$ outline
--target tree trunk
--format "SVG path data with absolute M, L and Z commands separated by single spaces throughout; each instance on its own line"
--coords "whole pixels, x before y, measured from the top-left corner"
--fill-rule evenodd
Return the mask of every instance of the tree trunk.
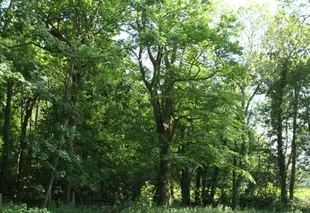
M 27 140 L 26 142 L 27 136 L 27 129 L 29 118 L 31 117 L 32 111 L 33 108 L 36 102 L 35 100 L 29 99 L 28 98 L 26 105 L 26 113 L 24 116 L 23 121 L 21 125 L 20 145 L 20 151 L 18 157 L 18 167 L 17 174 L 22 173 L 24 169 L 26 160 L 25 158 L 25 154 L 27 147 Z
M 64 193 L 64 202 L 65 204 L 69 204 L 70 202 L 70 197 L 72 185 L 70 181 L 69 180 L 65 180 Z
M 11 102 L 13 94 L 13 82 L 12 80 L 8 80 L 7 85 L 7 94 L 5 110 L 5 117 L 3 131 L 3 138 L 2 157 L 1 166 L 0 187 L 0 192 L 4 195 L 8 194 L 7 193 L 8 185 L 7 180 L 9 177 L 8 166 L 8 160 L 10 141 L 10 131 L 11 111 Z
M 238 175 L 236 173 L 235 169 L 233 169 L 232 182 L 232 202 L 231 206 L 234 211 L 238 205 L 239 195 L 238 179 Z M 233 162 L 234 167 L 235 167 L 239 166 L 237 164 L 237 160 L 235 156 Z M 235 152 L 238 152 L 238 150 L 236 142 L 235 143 Z
M 190 206 L 190 194 L 191 176 L 189 167 L 187 167 L 182 169 L 181 189 L 182 193 L 182 203 L 186 206 Z
M 170 206 L 172 204 L 171 187 L 171 163 L 169 157 L 170 159 L 170 143 L 168 142 L 164 142 L 164 143 L 161 150 L 160 157 L 160 162 L 158 176 L 158 182 L 156 196 L 156 200 L 158 205 Z
M 36 106 L 35 115 L 34 130 L 36 131 L 37 130 L 38 122 L 39 111 L 40 103 L 40 99 L 38 99 L 37 108 Z
M 65 181 L 64 194 L 64 203 L 67 204 L 71 203 L 72 201 L 71 197 L 72 185 L 71 181 L 70 181 L 67 177 Z M 68 152 L 71 153 L 73 153 L 73 143 L 74 142 L 70 141 Z M 70 176 L 72 172 L 72 169 L 70 164 L 66 165 L 68 166 L 67 171 L 68 175 Z
M 73 188 L 72 190 L 72 197 L 71 201 L 72 205 L 75 205 L 76 201 L 76 192 Z
M 206 206 L 208 202 L 208 196 L 211 185 L 212 184 L 210 180 L 208 184 L 207 183 L 207 174 L 206 174 L 208 170 L 205 170 L 202 176 L 202 185 L 201 198 L 203 206 Z
M 22 189 L 21 184 L 22 186 L 22 180 L 25 174 L 24 172 L 27 164 L 26 163 L 27 139 L 27 129 L 29 118 L 31 118 L 32 110 L 36 102 L 36 100 L 32 100 L 30 97 L 26 102 L 25 110 L 25 114 L 22 120 L 21 126 L 20 145 L 20 150 L 18 155 L 17 164 L 17 169 L 16 188 L 16 192 L 18 196 L 18 197 L 22 198 L 23 193 L 21 193 Z
M 13 9 L 14 4 L 14 0 L 11 0 L 9 6 L 10 9 Z
M 286 174 L 285 157 L 284 153 L 283 152 L 283 146 L 282 142 L 278 142 L 278 162 L 280 178 L 281 197 L 281 201 L 286 207 L 287 203 L 287 196 L 286 179 L 287 175 Z M 278 136 L 278 141 L 282 140 L 282 134 L 279 133 Z
M 275 111 L 275 115 L 276 123 L 275 125 L 277 133 L 277 153 L 280 181 L 281 197 L 281 201 L 284 206 L 286 206 L 288 201 L 287 197 L 286 178 L 287 180 L 286 167 L 283 139 L 283 105 L 284 91 L 286 83 L 286 68 L 284 68 L 281 74 L 281 78 L 279 82 L 279 85 L 275 85 L 278 87 L 277 90 L 277 94 L 275 94 L 273 109 Z
M 289 197 L 290 201 L 293 201 L 294 195 L 295 178 L 296 170 L 297 149 L 296 141 L 297 137 L 297 122 L 298 104 L 298 98 L 299 92 L 297 86 L 297 84 L 294 90 L 294 103 L 293 122 L 293 135 L 291 147 L 292 161 L 291 176 L 290 180 Z
M 68 116 L 70 130 L 75 131 L 76 127 L 77 108 L 76 105 L 77 99 L 78 81 L 77 72 L 75 69 L 75 63 L 73 58 L 71 61 L 69 72 L 69 79 L 71 79 L 71 85 L 67 88 L 68 90 L 68 95 L 67 93 L 68 96 L 71 91 L 71 95 L 70 100 L 66 99 L 71 107 L 70 113 L 65 116 Z M 71 194 L 72 184 L 70 180 L 70 177 L 72 174 L 72 168 L 71 163 L 67 163 L 67 173 L 69 177 L 69 178 L 67 177 L 65 181 L 64 196 L 64 203 L 68 204 L 73 201 L 72 200 L 70 196 Z M 71 154 L 74 152 L 74 138 L 68 138 L 68 153 Z
M 201 200 L 200 199 L 200 194 L 201 178 L 201 168 L 197 168 L 196 172 L 196 176 L 195 191 L 195 205 L 200 205 Z
M 45 197 L 42 208 L 47 208 L 48 202 L 51 195 L 52 187 L 54 182 L 55 176 L 55 175 L 57 168 L 59 160 L 59 156 L 55 156 L 53 160 L 53 170 L 49 181 L 48 186 Z
M 209 204 L 212 204 L 213 206 L 214 202 L 214 198 L 216 191 L 217 183 L 219 172 L 219 168 L 217 167 L 214 168 L 214 173 L 212 178 L 212 182 L 210 194 L 209 199 Z

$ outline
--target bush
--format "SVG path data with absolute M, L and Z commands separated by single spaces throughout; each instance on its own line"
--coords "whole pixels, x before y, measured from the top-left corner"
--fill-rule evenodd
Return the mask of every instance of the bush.
M 28 209 L 26 204 L 17 205 L 11 204 L 5 204 L 7 205 L 3 205 L 0 209 L 0 213 L 51 213 L 46 209 L 32 208 Z
M 277 212 L 274 210 L 262 210 L 258 211 L 256 210 L 252 210 L 234 211 L 227 207 L 220 207 L 216 208 L 206 207 L 188 208 L 174 207 L 168 208 L 160 207 L 156 206 L 149 202 L 135 202 L 131 203 L 128 203 L 124 205 L 116 207 L 108 207 L 104 206 L 100 207 L 96 206 L 92 206 L 76 207 L 68 205 L 63 205 L 58 208 L 50 208 L 49 210 L 45 209 L 33 208 L 27 208 L 26 204 L 19 205 L 15 205 L 11 204 L 5 205 L 0 208 L 0 213 L 235 213 L 266 213 Z M 294 209 L 285 212 L 291 212 L 297 213 L 306 212 L 310 211 L 301 211 Z M 286 211 L 281 211 L 283 213 Z

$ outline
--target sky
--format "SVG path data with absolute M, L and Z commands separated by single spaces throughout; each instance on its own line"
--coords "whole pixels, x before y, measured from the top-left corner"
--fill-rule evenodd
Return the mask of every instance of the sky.
M 241 6 L 244 6 L 252 4 L 256 4 L 265 5 L 272 11 L 275 11 L 277 7 L 277 5 L 276 0 L 223 0 L 226 5 L 226 3 L 229 4 L 233 9 L 237 9 Z
M 259 4 L 268 6 L 271 11 L 275 11 L 277 6 L 276 1 L 277 0 L 223 0 L 223 1 L 225 4 L 229 4 L 233 9 L 237 9 L 241 6 L 245 6 L 251 4 Z M 9 0 L 4 0 L 4 4 L 7 5 L 9 4 Z

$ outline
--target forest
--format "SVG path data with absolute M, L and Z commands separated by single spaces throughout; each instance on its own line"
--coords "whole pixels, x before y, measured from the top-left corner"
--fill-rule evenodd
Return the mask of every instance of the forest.
M 275 0 L 277 8 L 272 10 L 267 5 L 250 3 L 234 9 L 226 1 L 208 0 L 0 0 L 0 212 L 50 212 L 83 212 L 75 210 L 85 208 L 85 212 L 192 212 L 275 211 L 310 212 L 310 2 L 306 0 Z

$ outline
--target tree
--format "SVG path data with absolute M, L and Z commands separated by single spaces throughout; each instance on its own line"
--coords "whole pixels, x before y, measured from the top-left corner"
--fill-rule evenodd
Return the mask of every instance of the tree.
M 294 186 L 297 154 L 297 149 L 298 115 L 301 108 L 299 104 L 302 79 L 301 81 L 302 76 L 301 72 L 306 64 L 307 58 L 304 54 L 307 51 L 309 43 L 305 40 L 308 30 L 304 23 L 305 19 L 293 15 L 289 19 L 284 11 L 277 16 L 276 21 L 277 25 L 272 25 L 269 30 L 269 36 L 272 32 L 272 39 L 268 39 L 269 53 L 268 53 L 273 67 L 271 70 L 270 86 L 268 94 L 271 99 L 271 124 L 273 128 L 273 132 L 276 136 L 277 148 L 277 154 L 281 191 L 281 200 L 284 205 L 286 205 L 288 201 L 286 184 L 287 186 L 287 164 L 292 163 L 290 180 L 290 200 L 293 199 Z M 289 145 L 285 143 L 284 137 L 290 137 L 288 132 L 284 133 L 285 129 L 289 129 L 292 131 L 291 148 L 291 152 L 288 159 L 286 159 L 287 147 Z M 288 122 L 291 117 L 292 119 L 292 130 Z M 281 25 L 279 22 L 280 18 L 282 21 L 285 16 L 286 22 L 281 21 Z M 290 111 L 290 103 L 292 103 L 293 111 Z M 304 79 L 308 79 L 305 75 Z
M 172 203 L 171 180 L 171 147 L 173 143 L 175 131 L 178 127 L 178 123 L 183 117 L 186 118 L 185 114 L 177 111 L 177 105 L 180 104 L 176 98 L 178 93 L 176 89 L 179 84 L 184 84 L 199 81 L 207 81 L 213 79 L 220 78 L 224 71 L 225 64 L 229 62 L 231 54 L 233 54 L 239 49 L 237 45 L 229 41 L 232 17 L 223 15 L 221 23 L 215 23 L 219 28 L 210 28 L 209 25 L 213 20 L 208 17 L 213 7 L 207 2 L 200 1 L 186 2 L 181 2 L 166 1 L 162 2 L 133 2 L 131 10 L 135 10 L 132 22 L 128 24 L 130 28 L 134 46 L 129 47 L 138 64 L 142 80 L 149 94 L 150 105 L 153 111 L 156 128 L 159 153 L 159 161 L 158 176 L 155 199 L 158 204 L 163 205 L 169 205 Z M 146 65 L 147 61 L 151 64 Z

